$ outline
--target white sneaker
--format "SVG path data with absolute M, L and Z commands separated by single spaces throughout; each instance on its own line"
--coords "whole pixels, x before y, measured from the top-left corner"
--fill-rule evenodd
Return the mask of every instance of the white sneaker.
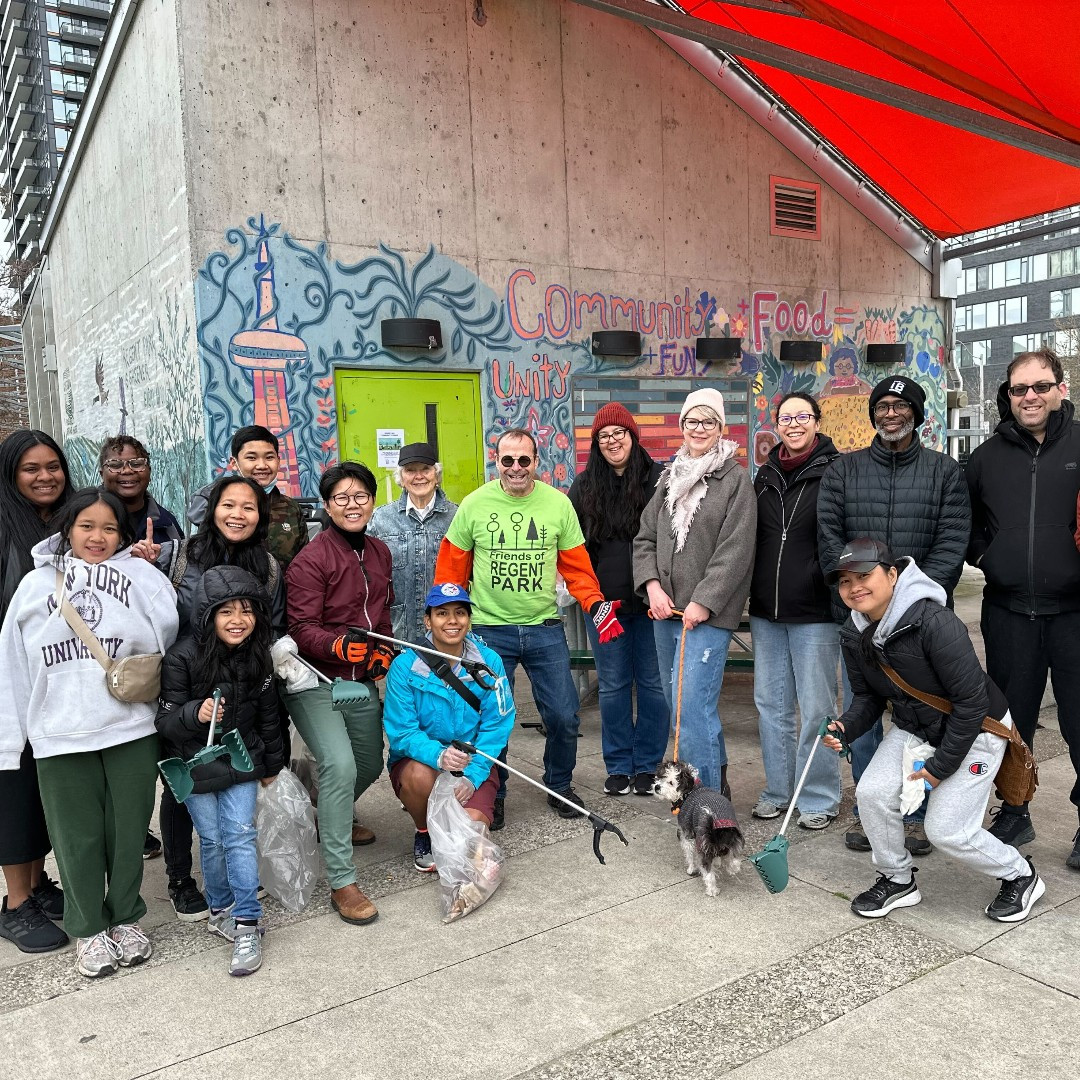
M 77 939 L 76 948 L 77 970 L 86 977 L 95 978 L 113 973 L 118 967 L 122 951 L 120 947 L 107 932 L 103 931 L 91 937 Z
M 109 937 L 120 948 L 119 965 L 123 967 L 130 967 L 142 963 L 151 957 L 153 950 L 151 943 L 138 924 L 120 924 L 109 929 Z
M 262 961 L 262 950 L 261 935 L 257 927 L 246 925 L 236 927 L 236 935 L 229 970 L 229 974 L 233 976 L 245 976 L 253 973 L 261 967 Z

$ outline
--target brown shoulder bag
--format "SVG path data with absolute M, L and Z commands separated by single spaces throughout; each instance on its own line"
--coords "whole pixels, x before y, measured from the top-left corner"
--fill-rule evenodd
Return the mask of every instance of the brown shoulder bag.
M 1011 806 L 1020 806 L 1033 799 L 1038 783 L 1038 770 L 1032 752 L 1020 735 L 1014 722 L 1012 728 L 1007 728 L 995 718 L 987 716 L 982 721 L 982 731 L 1007 739 L 1008 745 L 995 779 L 998 795 Z M 890 666 L 879 660 L 879 665 L 894 685 L 916 699 L 945 714 L 953 713 L 953 705 L 949 700 L 915 689 Z

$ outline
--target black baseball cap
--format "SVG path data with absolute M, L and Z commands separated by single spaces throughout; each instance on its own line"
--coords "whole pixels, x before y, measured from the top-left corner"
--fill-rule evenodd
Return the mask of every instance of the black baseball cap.
M 437 460 L 434 450 L 428 443 L 418 443 L 406 444 L 401 448 L 398 455 L 398 465 L 419 464 L 434 466 Z
M 879 565 L 888 567 L 896 565 L 896 560 L 887 545 L 880 541 L 867 537 L 860 537 L 849 542 L 842 551 L 834 570 L 825 575 L 826 583 L 835 587 L 842 572 L 868 573 Z

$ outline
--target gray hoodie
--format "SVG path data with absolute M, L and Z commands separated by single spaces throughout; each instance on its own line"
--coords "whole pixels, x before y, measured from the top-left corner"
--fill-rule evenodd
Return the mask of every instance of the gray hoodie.
M 23 579 L 12 600 L 0 637 L 0 770 L 16 769 L 28 738 L 37 758 L 98 750 L 127 743 L 154 733 L 157 702 L 126 703 L 113 698 L 107 690 L 104 670 L 64 619 L 57 606 L 54 555 L 59 538 L 58 533 L 32 548 L 36 568 Z M 147 653 L 163 653 L 175 640 L 178 623 L 175 593 L 167 578 L 149 562 L 134 557 L 128 548 L 95 565 L 67 555 L 63 561 L 67 597 L 112 659 Z
M 946 593 L 943 587 L 928 577 L 910 556 L 897 559 L 899 575 L 891 600 L 873 635 L 874 644 L 881 646 L 898 625 L 901 619 L 914 603 L 923 599 L 932 600 L 942 605 L 946 604 Z M 871 621 L 865 614 L 853 610 L 850 616 L 854 625 L 861 633 Z

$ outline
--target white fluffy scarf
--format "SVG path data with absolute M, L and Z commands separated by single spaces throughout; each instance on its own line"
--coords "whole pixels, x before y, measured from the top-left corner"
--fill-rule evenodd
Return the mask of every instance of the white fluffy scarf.
M 667 487 L 665 502 L 671 521 L 672 535 L 675 541 L 674 552 L 678 553 L 683 549 L 694 517 L 699 505 L 707 490 L 707 477 L 722 467 L 736 453 L 737 445 L 734 441 L 721 439 L 712 450 L 699 457 L 691 457 L 684 445 L 667 468 Z

